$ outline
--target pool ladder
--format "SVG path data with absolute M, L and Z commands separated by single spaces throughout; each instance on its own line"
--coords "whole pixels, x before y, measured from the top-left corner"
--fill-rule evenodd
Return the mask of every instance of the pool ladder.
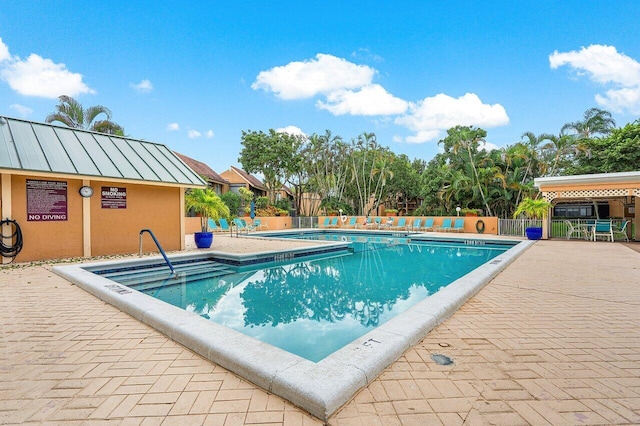
M 143 256 L 142 255 L 142 247 L 143 249 L 142 237 L 143 233 L 148 232 L 152 238 L 163 257 L 167 264 L 173 274 L 176 274 L 175 270 L 162 247 L 152 231 L 149 229 L 142 229 L 139 234 L 139 257 Z

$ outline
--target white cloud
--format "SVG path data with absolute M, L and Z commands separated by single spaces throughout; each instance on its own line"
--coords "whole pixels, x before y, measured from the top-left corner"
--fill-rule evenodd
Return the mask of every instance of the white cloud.
M 301 136 L 305 137 L 307 136 L 299 127 L 291 125 L 290 125 L 283 128 L 279 128 L 274 130 L 278 133 L 283 133 L 288 134 L 294 136 Z
M 14 104 L 10 105 L 10 108 L 18 112 L 21 116 L 25 117 L 31 114 L 34 111 L 30 108 L 19 104 Z
M 141 93 L 147 93 L 151 92 L 154 88 L 152 83 L 148 79 L 144 79 L 139 83 L 137 84 L 131 83 L 130 86 L 137 91 Z
M 201 137 L 202 135 L 201 133 L 195 130 L 191 129 L 189 129 L 187 133 L 189 138 L 192 139 L 196 139 Z
M 260 72 L 251 87 L 255 90 L 261 89 L 273 93 L 279 98 L 287 100 L 309 98 L 321 94 L 328 94 L 339 90 L 350 89 L 357 89 L 370 84 L 377 71 L 365 65 L 358 65 L 332 55 L 318 53 L 315 59 L 299 62 L 292 62 L 286 65 L 273 68 L 269 70 Z
M 67 95 L 73 97 L 85 93 L 95 93 L 95 91 L 86 85 L 81 74 L 68 71 L 65 64 L 57 64 L 36 54 L 32 54 L 25 60 L 14 58 L 3 61 L 3 66 L 0 72 L 0 76 L 8 83 L 10 87 L 21 95 L 42 97 L 54 99 L 61 95 Z
M 10 55 L 8 47 L 3 43 L 2 38 L 0 38 L 0 62 L 10 59 L 11 56 Z
M 212 139 L 214 137 L 214 133 L 211 129 L 206 132 L 206 138 L 208 139 Z
M 324 109 L 335 115 L 346 115 L 344 114 L 369 116 L 376 115 L 395 115 L 404 113 L 407 110 L 409 103 L 390 94 L 381 86 L 377 84 L 370 84 L 357 91 L 351 90 L 341 90 L 333 92 L 327 95 L 325 102 L 319 100 L 315 105 L 320 109 Z
M 613 86 L 613 88 L 606 91 L 604 95 L 598 93 L 595 98 L 597 103 L 616 112 L 627 110 L 634 114 L 640 113 L 640 63 L 632 58 L 621 53 L 613 46 L 599 45 L 592 45 L 588 47 L 583 47 L 578 51 L 574 51 L 561 53 L 555 50 L 549 57 L 550 67 L 554 69 L 566 65 L 575 70 L 578 75 L 586 75 L 590 80 L 603 86 Z
M 167 131 L 179 131 L 180 128 L 178 123 L 176 122 L 175 122 L 167 125 Z
M 509 123 L 509 118 L 504 108 L 499 104 L 492 105 L 483 103 L 478 96 L 472 93 L 468 93 L 458 98 L 454 98 L 444 94 L 439 94 L 433 97 L 428 97 L 414 104 L 410 104 L 409 113 L 396 119 L 395 123 L 406 127 L 415 132 L 415 135 L 406 138 L 406 142 L 421 143 L 436 139 L 446 130 L 457 125 L 467 126 L 494 127 L 505 125 Z

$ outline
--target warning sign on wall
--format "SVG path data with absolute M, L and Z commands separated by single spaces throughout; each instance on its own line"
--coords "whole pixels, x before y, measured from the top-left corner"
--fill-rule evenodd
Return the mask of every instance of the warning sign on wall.
M 27 221 L 67 221 L 67 181 L 51 181 L 27 179 L 26 182 L 27 206 Z
M 125 187 L 102 187 L 101 192 L 101 205 L 103 209 L 126 209 L 126 201 L 127 193 Z

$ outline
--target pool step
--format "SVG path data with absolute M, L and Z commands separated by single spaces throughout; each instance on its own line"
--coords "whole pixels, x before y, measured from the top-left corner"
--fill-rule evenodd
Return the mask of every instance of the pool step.
M 195 280 L 220 276 L 231 274 L 235 272 L 233 268 L 225 264 L 211 261 L 174 265 L 176 275 L 172 274 L 166 264 L 160 264 L 140 270 L 134 271 L 128 270 L 108 272 L 100 275 L 117 282 L 137 290 L 143 290 L 182 282 L 181 278 L 188 275 L 190 280 Z

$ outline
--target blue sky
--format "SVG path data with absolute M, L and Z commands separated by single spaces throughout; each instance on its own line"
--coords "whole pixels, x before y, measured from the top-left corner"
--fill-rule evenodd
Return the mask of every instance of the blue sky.
M 80 2 L 4 1 L 0 10 L 0 115 L 42 121 L 54 110 L 59 94 L 76 97 L 86 107 L 100 104 L 112 109 L 114 121 L 124 126 L 127 136 L 168 144 L 170 148 L 204 162 L 219 173 L 238 163 L 242 130 L 282 129 L 307 134 L 330 132 L 348 141 L 364 132 L 375 132 L 379 142 L 398 154 L 429 160 L 438 152 L 438 142 L 453 125 L 474 125 L 487 129 L 490 147 L 517 143 L 525 131 L 558 133 L 563 124 L 579 120 L 587 109 L 597 106 L 611 111 L 619 126 L 640 118 L 640 1 L 450 1 L 256 2 L 191 2 L 171 4 L 143 1 Z

